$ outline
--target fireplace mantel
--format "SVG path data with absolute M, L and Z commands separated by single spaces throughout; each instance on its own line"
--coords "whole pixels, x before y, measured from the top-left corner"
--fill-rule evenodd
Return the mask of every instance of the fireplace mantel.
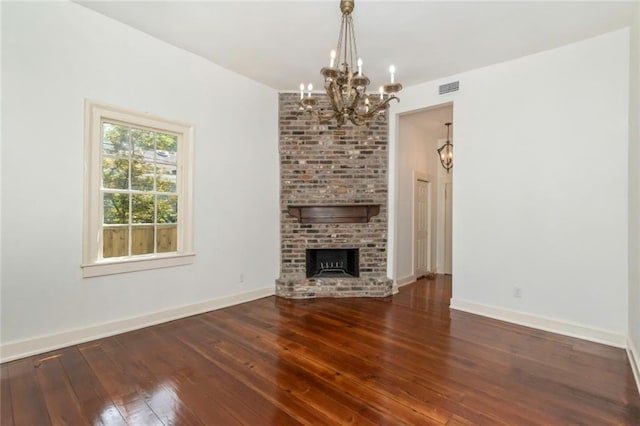
M 314 205 L 288 206 L 288 214 L 298 219 L 300 223 L 368 223 L 372 217 L 379 214 L 380 208 L 380 204 L 363 204 L 341 205 L 332 204 L 330 205 Z

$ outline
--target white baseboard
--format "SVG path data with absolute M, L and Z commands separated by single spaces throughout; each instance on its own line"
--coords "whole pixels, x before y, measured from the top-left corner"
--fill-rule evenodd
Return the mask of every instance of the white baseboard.
M 411 283 L 416 281 L 416 276 L 414 275 L 410 275 L 396 280 L 397 286 L 400 287 Z
M 58 349 L 69 346 L 134 330 L 178 319 L 274 295 L 275 285 L 265 288 L 249 291 L 206 301 L 134 317 L 44 336 L 4 343 L 0 347 L 0 362 L 5 362 Z
M 628 335 L 627 340 L 627 352 L 629 359 L 630 364 L 634 375 L 636 385 L 640 394 L 640 352 L 638 351 L 638 347 Z
M 454 309 L 480 315 L 517 324 L 542 330 L 604 344 L 611 346 L 622 348 L 626 348 L 627 344 L 625 335 L 616 333 L 562 320 L 535 315 L 525 313 L 497 307 L 452 298 L 450 302 L 451 309 Z

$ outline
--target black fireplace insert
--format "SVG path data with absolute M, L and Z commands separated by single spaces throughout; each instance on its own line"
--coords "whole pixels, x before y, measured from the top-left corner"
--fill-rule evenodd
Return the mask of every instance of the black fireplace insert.
M 306 278 L 333 277 L 359 277 L 359 249 L 355 248 L 342 248 L 338 249 L 306 249 Z

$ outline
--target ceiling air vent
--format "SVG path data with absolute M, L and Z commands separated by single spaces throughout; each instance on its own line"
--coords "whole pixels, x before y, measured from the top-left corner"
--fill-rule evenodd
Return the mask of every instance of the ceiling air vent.
M 439 94 L 441 95 L 457 91 L 459 90 L 459 81 L 449 83 L 445 84 L 439 86 Z

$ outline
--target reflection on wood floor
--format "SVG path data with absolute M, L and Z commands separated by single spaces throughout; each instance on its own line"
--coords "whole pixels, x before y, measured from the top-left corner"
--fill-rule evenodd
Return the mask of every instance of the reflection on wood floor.
M 321 299 L 294 301 L 272 297 L 8 363 L 1 365 L 1 425 L 93 424 L 170 425 L 408 424 L 493 425 L 640 424 L 640 400 L 624 350 L 535 330 L 456 311 L 450 311 L 451 278 L 437 275 L 435 280 L 422 280 L 401 288 L 400 294 L 382 299 Z

